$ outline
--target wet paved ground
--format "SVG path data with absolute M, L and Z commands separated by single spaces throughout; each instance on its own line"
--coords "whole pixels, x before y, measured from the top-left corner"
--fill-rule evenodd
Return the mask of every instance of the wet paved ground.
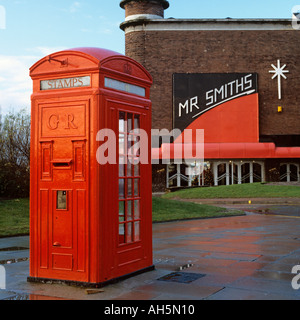
M 24 237 L 0 239 L 0 260 L 6 271 L 6 290 L 0 290 L 0 299 L 69 299 L 92 300 L 194 300 L 206 299 L 211 300 L 283 300 L 300 300 L 300 290 L 293 290 L 291 283 L 294 276 L 291 272 L 294 265 L 300 265 L 300 206 L 274 205 L 271 210 L 269 205 L 251 205 L 238 204 L 229 206 L 244 210 L 248 212 L 247 216 L 153 224 L 154 258 L 155 270 L 104 288 L 99 292 L 87 293 L 86 289 L 54 284 L 36 284 L 27 282 L 29 266 L 28 256 L 29 237 Z M 175 277 L 167 276 L 174 272 L 183 272 L 182 282 L 167 281 L 157 280 L 165 276 L 173 281 Z M 14 251 L 6 251 L 9 247 Z M 270 209 L 267 213 L 264 209 Z

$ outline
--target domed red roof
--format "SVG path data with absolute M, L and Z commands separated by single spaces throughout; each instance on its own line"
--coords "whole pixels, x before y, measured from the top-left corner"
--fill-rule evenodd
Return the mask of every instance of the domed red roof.
M 117 52 L 106 49 L 94 47 L 80 47 L 78 48 L 74 48 L 66 50 L 67 51 L 72 51 L 84 53 L 94 57 L 101 61 L 109 57 L 116 56 L 124 56 L 124 55 Z

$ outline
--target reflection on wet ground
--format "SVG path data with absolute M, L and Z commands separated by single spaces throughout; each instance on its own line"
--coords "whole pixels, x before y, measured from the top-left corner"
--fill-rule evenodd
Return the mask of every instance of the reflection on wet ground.
M 37 300 L 67 300 L 67 299 L 50 296 L 37 295 L 33 294 L 16 294 L 9 297 L 8 297 L 2 300 Z
M 234 205 L 224 205 L 223 207 L 239 210 L 244 211 L 250 213 L 262 214 L 275 215 L 291 216 L 296 217 L 300 217 L 300 205 L 272 205 L 268 204 L 258 205 L 241 204 L 238 204 Z
M 185 221 L 155 224 L 153 226 L 154 270 L 106 287 L 99 291 L 89 292 L 84 288 L 73 287 L 65 285 L 28 283 L 27 278 L 29 271 L 29 250 L 5 251 L 0 251 L 0 260 L 15 259 L 27 259 L 16 263 L 4 264 L 7 276 L 6 290 L 0 290 L 0 299 L 21 300 L 164 300 L 300 300 L 300 290 L 293 289 L 291 282 L 294 276 L 291 272 L 293 267 L 300 264 L 300 239 L 299 206 L 270 204 L 262 205 L 237 204 L 228 206 L 246 211 L 248 215 L 236 217 Z M 21 247 L 28 248 L 29 237 L 18 238 L 0 239 L 0 248 Z M 159 281 L 163 278 L 172 281 Z

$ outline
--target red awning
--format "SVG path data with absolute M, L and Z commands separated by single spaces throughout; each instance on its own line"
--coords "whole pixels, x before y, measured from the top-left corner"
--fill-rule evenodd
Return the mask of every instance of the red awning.
M 204 143 L 204 159 L 257 159 L 280 158 L 300 158 L 300 147 L 276 147 L 274 143 Z M 187 155 L 196 155 L 197 149 L 199 153 L 199 148 L 203 148 L 202 144 L 188 143 L 183 145 L 177 144 L 163 144 L 160 149 L 154 148 L 152 150 L 152 159 L 184 159 L 188 160 L 189 156 Z

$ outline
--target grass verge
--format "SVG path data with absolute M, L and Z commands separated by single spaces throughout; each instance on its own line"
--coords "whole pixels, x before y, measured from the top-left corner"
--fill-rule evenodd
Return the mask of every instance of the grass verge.
M 300 198 L 300 186 L 283 186 L 273 185 L 258 183 L 253 184 L 247 184 L 224 186 L 201 188 L 195 188 L 182 190 L 170 193 L 163 195 L 163 199 L 215 199 L 238 198 Z
M 29 199 L 17 199 L 13 200 L 0 200 L 0 237 L 13 236 L 27 234 L 29 234 Z
M 211 218 L 227 216 L 239 215 L 243 212 L 235 211 L 228 211 L 227 209 L 206 205 L 202 205 L 188 202 L 164 199 L 156 197 L 153 197 L 153 222 L 162 222 L 187 219 L 206 218 Z M 0 237 L 16 236 L 18 235 L 29 234 L 29 199 L 17 199 L 13 200 L 0 200 Z
M 153 197 L 152 203 L 153 207 L 153 222 L 164 222 L 169 221 L 189 219 L 210 218 L 241 215 L 244 214 L 243 212 L 234 210 L 230 211 L 224 208 L 217 207 L 209 205 L 205 205 L 182 201 L 172 200 L 165 199 L 157 197 Z

